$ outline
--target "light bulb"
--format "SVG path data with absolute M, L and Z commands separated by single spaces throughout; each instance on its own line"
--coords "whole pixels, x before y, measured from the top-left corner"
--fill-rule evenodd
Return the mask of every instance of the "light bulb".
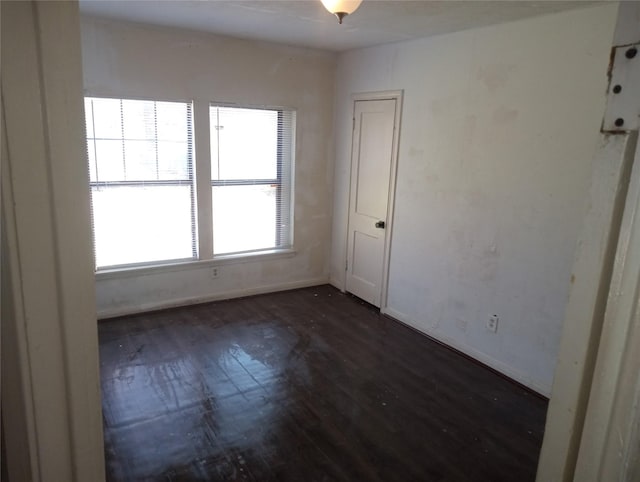
M 338 19 L 340 24 L 342 24 L 342 20 L 345 16 L 354 12 L 358 8 L 362 1 L 363 0 L 321 0 L 326 9 L 331 13 L 335 14 Z

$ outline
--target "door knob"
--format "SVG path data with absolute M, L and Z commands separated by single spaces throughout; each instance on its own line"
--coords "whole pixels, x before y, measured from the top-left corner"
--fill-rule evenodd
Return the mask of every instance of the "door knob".
M 385 227 L 385 221 L 378 221 L 375 223 L 375 227 L 377 228 L 384 229 Z

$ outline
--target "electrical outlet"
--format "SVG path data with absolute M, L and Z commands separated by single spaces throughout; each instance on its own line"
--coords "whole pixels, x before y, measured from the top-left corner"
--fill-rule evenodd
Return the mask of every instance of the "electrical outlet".
M 493 333 L 497 333 L 498 327 L 498 323 L 499 319 L 497 315 L 493 314 L 494 315 L 490 315 L 488 320 L 487 321 L 486 326 L 487 330 L 493 332 Z
M 210 271 L 210 275 L 211 279 L 217 279 L 219 275 L 219 270 L 217 267 L 213 267 Z

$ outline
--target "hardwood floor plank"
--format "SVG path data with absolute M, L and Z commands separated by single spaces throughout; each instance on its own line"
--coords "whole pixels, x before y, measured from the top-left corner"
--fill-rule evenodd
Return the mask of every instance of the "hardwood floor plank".
M 369 305 L 329 286 L 322 286 L 137 315 L 102 322 L 99 326 L 107 479 L 111 481 L 225 481 L 229 480 L 282 481 L 533 481 L 543 433 L 547 401 L 382 314 Z

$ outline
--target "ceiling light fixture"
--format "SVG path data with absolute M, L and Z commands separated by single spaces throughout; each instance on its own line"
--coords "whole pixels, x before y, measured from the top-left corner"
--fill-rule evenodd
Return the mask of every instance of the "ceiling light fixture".
M 362 1 L 363 0 L 321 0 L 323 5 L 328 11 L 336 16 L 341 24 L 344 17 L 354 12 L 358 8 Z

